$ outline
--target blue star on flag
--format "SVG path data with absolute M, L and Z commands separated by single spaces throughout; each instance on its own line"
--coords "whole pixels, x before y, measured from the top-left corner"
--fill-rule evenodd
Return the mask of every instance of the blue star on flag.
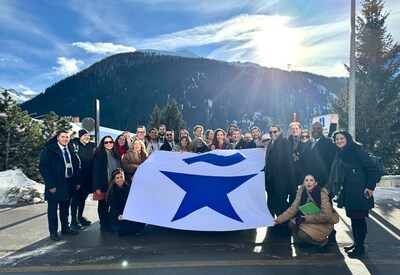
M 206 206 L 223 215 L 230 218 L 243 223 L 242 219 L 238 215 L 232 205 L 227 195 L 238 187 L 257 174 L 253 174 L 249 175 L 228 177 L 218 176 L 207 176 L 186 174 L 163 171 L 159 171 L 161 172 L 186 192 L 186 193 L 175 215 L 171 221 L 175 221 L 185 217 L 193 212 Z

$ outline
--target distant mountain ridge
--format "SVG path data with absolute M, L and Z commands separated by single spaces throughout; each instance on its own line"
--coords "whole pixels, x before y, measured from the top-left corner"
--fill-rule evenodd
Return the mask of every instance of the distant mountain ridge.
M 133 53 L 122 53 L 105 58 L 73 76 L 64 79 L 50 87 L 42 94 L 23 104 L 22 108 L 32 112 L 43 114 L 54 111 L 59 115 L 70 115 L 84 117 L 94 117 L 94 100 L 99 98 L 101 106 L 101 122 L 103 126 L 134 131 L 137 124 L 147 124 L 151 113 L 156 103 L 161 109 L 169 99 L 175 99 L 180 107 L 189 129 L 198 124 L 213 129 L 220 127 L 225 129 L 230 123 L 235 122 L 244 130 L 248 130 L 253 124 L 258 125 L 265 131 L 270 123 L 277 123 L 285 127 L 292 121 L 293 112 L 297 114 L 297 119 L 306 126 L 310 123 L 313 116 L 327 113 L 329 109 L 328 100 L 336 97 L 345 85 L 345 78 L 331 78 L 303 72 L 287 71 L 262 67 L 256 64 L 231 63 L 198 57 L 185 57 L 145 51 L 138 51 Z
M 15 91 L 14 89 L 8 89 L 0 87 L 0 97 L 2 97 L 1 93 L 2 94 L 5 91 L 7 91 L 10 95 L 12 99 L 16 101 L 16 102 L 20 104 L 31 99 L 37 95 L 35 94 L 26 94 L 22 92 Z
M 187 50 L 183 50 L 174 52 L 162 50 L 149 49 L 145 49 L 139 50 L 139 49 L 135 52 L 147 53 L 163 55 L 174 56 L 186 57 L 195 58 L 199 58 L 201 57 Z

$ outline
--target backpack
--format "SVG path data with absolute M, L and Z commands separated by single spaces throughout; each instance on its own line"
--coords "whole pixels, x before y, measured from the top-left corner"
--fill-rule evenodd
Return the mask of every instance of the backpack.
M 374 182 L 377 183 L 379 183 L 381 179 L 384 174 L 384 168 L 382 158 L 374 155 L 370 155 L 370 158 L 376 167 L 377 169 L 377 173 L 376 173 Z

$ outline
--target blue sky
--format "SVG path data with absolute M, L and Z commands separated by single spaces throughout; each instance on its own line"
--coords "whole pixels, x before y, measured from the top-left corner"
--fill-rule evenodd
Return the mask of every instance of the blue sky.
M 202 57 L 228 61 L 253 62 L 268 67 L 287 69 L 290 63 L 293 70 L 300 70 L 330 76 L 347 76 L 343 64 L 349 61 L 350 0 L 227 0 L 223 1 L 207 0 L 116 0 L 112 1 L 100 0 L 0 0 L 0 87 L 14 89 L 21 92 L 42 92 L 48 87 L 62 79 L 88 67 L 92 64 L 112 54 L 143 49 L 153 49 L 173 51 L 188 50 Z M 400 41 L 400 0 L 385 0 L 385 10 L 391 12 L 387 22 L 387 26 L 395 41 Z M 356 0 L 356 6 L 358 15 L 361 8 L 360 1 Z

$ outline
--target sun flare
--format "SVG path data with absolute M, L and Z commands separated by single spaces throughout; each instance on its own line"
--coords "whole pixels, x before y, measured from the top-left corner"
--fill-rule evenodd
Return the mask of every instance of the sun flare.
M 300 49 L 300 43 L 303 36 L 301 29 L 292 29 L 287 27 L 288 19 L 287 17 L 281 17 L 275 16 L 273 17 L 269 17 L 264 20 L 263 24 L 258 31 L 254 33 L 254 37 L 251 42 L 254 46 L 256 50 L 256 54 L 258 61 L 258 63 L 264 66 L 285 69 L 287 70 L 288 64 L 296 64 L 296 57 L 299 53 Z

